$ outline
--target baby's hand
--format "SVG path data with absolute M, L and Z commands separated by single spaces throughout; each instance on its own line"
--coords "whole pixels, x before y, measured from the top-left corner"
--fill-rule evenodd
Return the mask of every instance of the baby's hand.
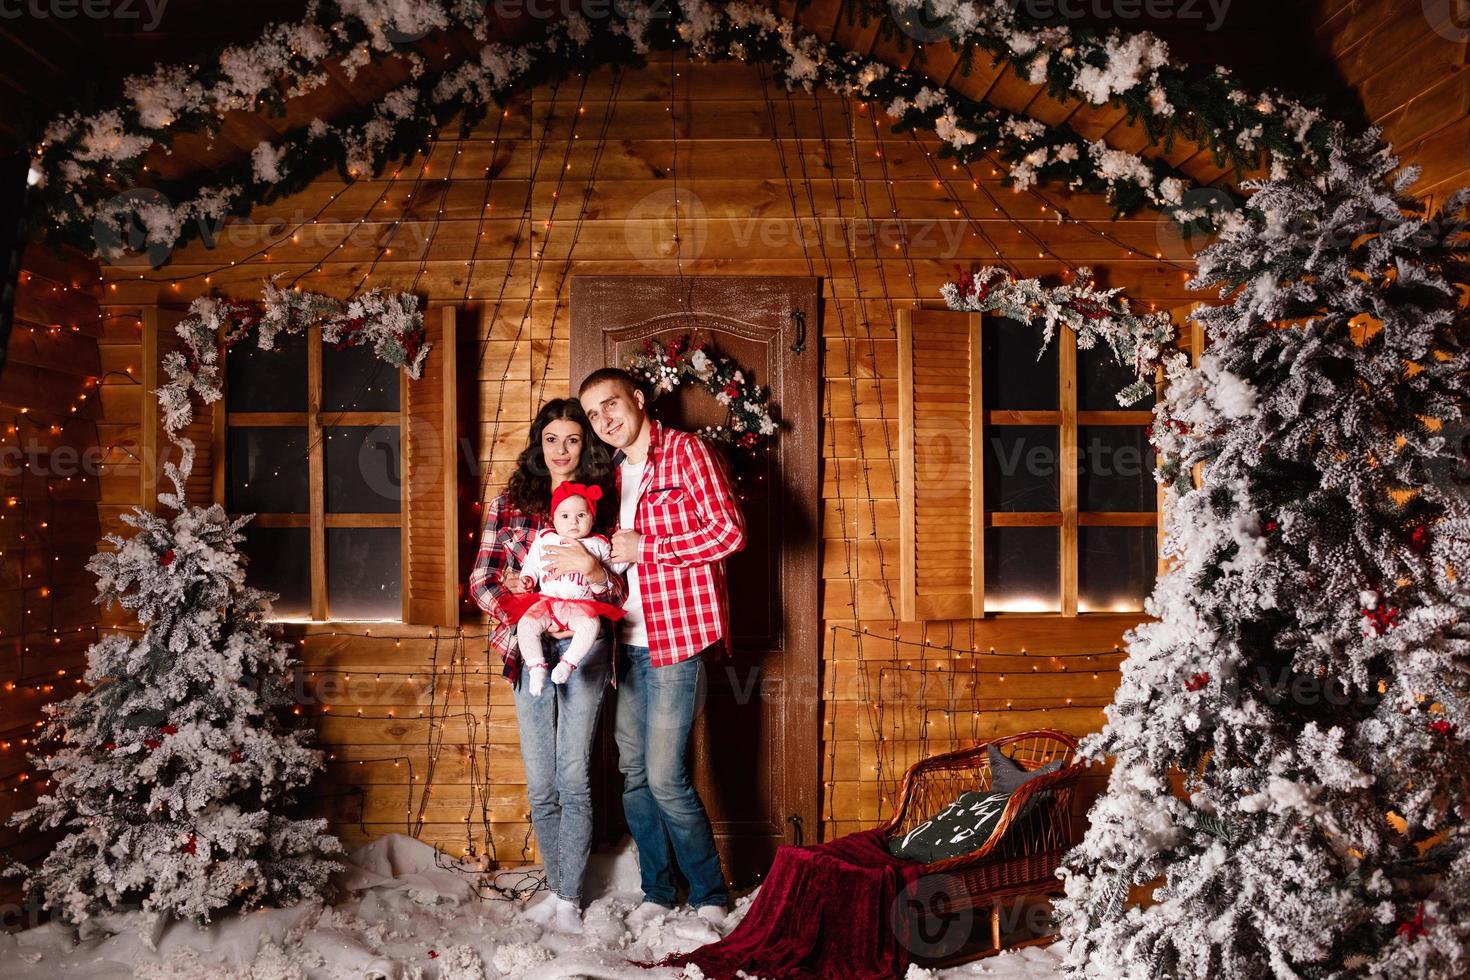
M 547 671 L 544 664 L 530 665 L 528 678 L 529 692 L 534 697 L 539 697 L 543 692 Z
M 564 685 L 575 669 L 574 665 L 565 660 L 561 660 L 551 672 L 551 678 L 554 683 L 558 685 Z

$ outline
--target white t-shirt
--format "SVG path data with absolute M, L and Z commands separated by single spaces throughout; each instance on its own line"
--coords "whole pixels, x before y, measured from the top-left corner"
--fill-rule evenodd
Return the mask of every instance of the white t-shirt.
M 624 644 L 647 647 L 648 643 L 646 625 L 642 609 L 636 561 L 629 564 L 626 573 L 627 597 L 623 605 L 625 615 L 619 621 L 621 639 Z M 625 461 L 620 466 L 620 506 L 619 529 L 635 529 L 635 520 L 640 487 L 647 462 L 646 457 L 643 462 L 635 465 Z

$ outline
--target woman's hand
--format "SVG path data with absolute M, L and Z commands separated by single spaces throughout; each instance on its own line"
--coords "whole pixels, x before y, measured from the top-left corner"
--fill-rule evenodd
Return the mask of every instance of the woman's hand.
M 508 567 L 502 570 L 500 581 L 501 586 L 513 594 L 521 594 L 529 591 L 534 583 L 527 577 L 521 576 L 517 570 Z
M 600 582 L 605 580 L 606 574 L 600 561 L 579 540 L 571 539 L 564 544 L 546 546 L 543 550 L 542 564 L 546 577 L 558 577 L 564 574 L 575 572 L 580 573 L 591 581 Z

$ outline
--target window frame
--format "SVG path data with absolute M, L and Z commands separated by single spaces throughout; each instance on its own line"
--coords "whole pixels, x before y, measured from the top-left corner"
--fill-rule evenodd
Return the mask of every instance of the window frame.
M 398 619 L 350 620 L 354 622 L 407 623 L 409 619 L 407 497 L 407 439 L 409 418 L 406 383 L 399 377 L 397 411 L 330 411 L 322 409 L 324 350 L 320 324 L 312 324 L 306 329 L 307 373 L 307 407 L 305 412 L 233 412 L 229 410 L 227 350 L 220 355 L 220 374 L 225 386 L 222 410 L 214 412 L 214 441 L 219 465 L 214 467 L 213 496 L 216 503 L 225 508 L 228 473 L 228 433 L 231 426 L 262 428 L 306 428 L 309 511 L 304 514 L 282 513 L 257 513 L 251 524 L 264 528 L 305 528 L 309 529 L 311 602 L 309 622 L 326 623 L 342 621 L 329 616 L 326 531 L 333 528 L 397 528 L 400 535 L 400 610 Z M 399 507 L 396 512 L 366 513 L 326 513 L 325 452 L 324 429 L 351 426 L 375 426 L 396 425 L 399 431 Z M 325 426 L 322 416 L 330 416 Z
M 1002 512 L 984 508 L 984 527 L 1059 527 L 1059 611 L 986 610 L 988 615 L 1076 616 L 1143 613 L 1141 608 L 1137 610 L 1079 609 L 1081 527 L 1153 527 L 1157 541 L 1163 497 L 1161 488 L 1155 487 L 1155 505 L 1150 511 L 1081 511 L 1079 496 L 1079 431 L 1081 427 L 1122 426 L 1147 426 L 1153 423 L 1152 409 L 1078 410 L 1077 337 L 1070 329 L 1061 328 L 1054 341 L 1058 347 L 1058 408 L 1054 410 L 1021 410 L 993 409 L 984 411 L 984 436 L 991 427 L 1023 426 L 1056 427 L 1058 431 L 1058 512 Z M 990 317 L 982 313 L 982 322 Z

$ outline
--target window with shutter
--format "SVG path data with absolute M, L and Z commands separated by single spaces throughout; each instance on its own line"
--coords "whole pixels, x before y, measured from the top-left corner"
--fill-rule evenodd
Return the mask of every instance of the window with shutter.
M 1046 613 L 1131 612 L 1140 610 L 1157 571 L 1157 493 L 1152 477 L 1154 462 L 1146 433 L 1152 415 L 1146 406 L 1120 411 L 1115 396 L 1131 378 L 1106 349 L 1077 350 L 1075 335 L 1064 329 L 1044 351 L 1038 326 L 994 315 L 936 310 L 900 311 L 898 326 L 902 483 L 900 498 L 901 614 L 905 620 L 975 618 L 990 613 Z
M 191 503 L 220 502 L 230 514 L 255 513 L 240 549 L 249 557 L 248 582 L 279 595 L 273 610 L 278 620 L 387 621 L 447 625 L 456 617 L 455 520 L 455 307 L 426 311 L 426 341 L 433 345 L 419 380 L 409 379 L 365 348 L 337 348 L 322 342 L 319 328 L 279 338 L 274 350 L 262 351 L 249 342 L 236 345 L 224 356 L 224 403 L 196 408 L 196 419 L 185 434 L 196 443 L 196 461 L 186 492 Z M 155 364 L 178 343 L 173 330 L 180 311 L 144 310 L 144 363 Z M 154 401 L 146 400 L 142 432 L 152 434 L 161 457 L 170 449 L 161 432 Z M 144 466 L 144 499 L 155 499 L 161 470 Z

